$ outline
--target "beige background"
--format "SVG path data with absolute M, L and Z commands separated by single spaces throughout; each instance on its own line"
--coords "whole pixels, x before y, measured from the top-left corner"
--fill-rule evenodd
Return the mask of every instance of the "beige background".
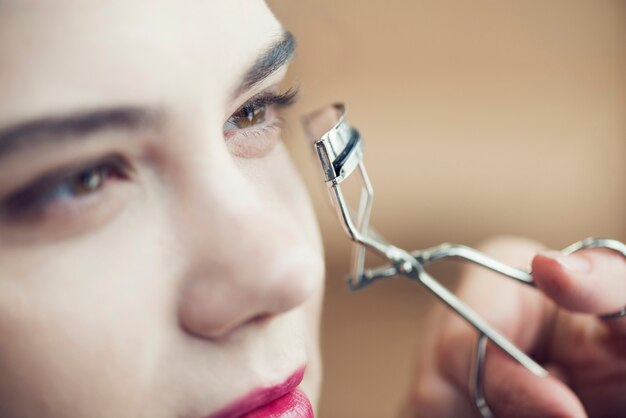
M 377 193 L 372 224 L 391 241 L 412 250 L 446 241 L 471 244 L 497 234 L 525 235 L 557 249 L 588 235 L 609 236 L 626 241 L 626 1 L 442 1 L 274 0 L 270 4 L 299 41 L 299 48 L 290 79 L 301 85 L 301 100 L 290 115 L 290 147 L 312 193 L 326 243 L 328 278 L 322 333 L 326 376 L 320 413 L 321 418 L 392 417 L 406 392 L 422 317 L 434 301 L 422 289 L 396 279 L 372 287 L 359 294 L 347 294 L 341 277 L 348 271 L 349 246 L 327 202 L 319 171 L 297 123 L 297 116 L 332 101 L 343 100 L 350 105 L 350 123 L 359 128 L 366 143 L 366 163 Z

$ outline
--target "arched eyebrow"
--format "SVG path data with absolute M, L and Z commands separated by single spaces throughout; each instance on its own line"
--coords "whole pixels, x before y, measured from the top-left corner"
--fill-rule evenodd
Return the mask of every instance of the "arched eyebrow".
M 139 131 L 157 129 L 163 122 L 164 116 L 162 110 L 147 107 L 127 106 L 116 107 L 86 111 L 65 115 L 46 117 L 20 123 L 0 130 L 0 161 L 11 152 L 31 146 L 54 141 L 76 140 L 94 135 L 106 131 L 114 130 Z M 284 31 L 279 39 L 268 47 L 245 73 L 239 85 L 233 93 L 237 96 L 260 83 L 286 64 L 293 56 L 296 45 L 294 36 L 289 31 Z
M 233 93 L 234 98 L 260 83 L 274 73 L 284 65 L 292 58 L 296 48 L 296 41 L 294 35 L 288 31 L 284 31 L 279 39 L 268 47 L 257 59 L 250 69 L 246 72 L 240 84 Z

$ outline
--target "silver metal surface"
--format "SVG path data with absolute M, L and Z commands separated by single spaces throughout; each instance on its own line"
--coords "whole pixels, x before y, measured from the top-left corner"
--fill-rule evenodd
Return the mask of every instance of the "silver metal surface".
M 347 123 L 345 113 L 347 108 L 342 104 L 335 104 L 312 114 L 304 119 L 305 128 L 315 145 L 331 201 L 345 232 L 354 243 L 351 272 L 347 281 L 349 289 L 357 291 L 378 280 L 396 276 L 404 276 L 419 283 L 477 330 L 479 336 L 470 381 L 470 391 L 477 409 L 483 417 L 495 417 L 486 402 L 483 392 L 485 355 L 488 340 L 531 372 L 539 376 L 547 376 L 547 371 L 492 327 L 455 295 L 425 271 L 425 267 L 432 263 L 454 259 L 467 261 L 529 286 L 535 287 L 530 271 L 520 270 L 495 260 L 472 248 L 460 245 L 446 244 L 423 250 L 409 252 L 390 244 L 369 228 L 369 223 L 374 193 L 363 160 L 363 145 L 359 133 Z M 341 188 L 341 183 L 357 170 L 361 181 L 361 192 L 355 222 Z M 567 254 L 586 248 L 602 247 L 616 251 L 626 257 L 626 245 L 616 240 L 587 238 L 566 248 L 562 252 Z M 365 251 L 371 250 L 388 261 L 387 265 L 371 269 L 364 269 Z M 604 319 L 614 319 L 626 315 L 626 307 L 620 311 L 600 316 Z
M 484 373 L 486 349 L 488 341 L 488 338 L 483 334 L 479 334 L 477 343 L 474 355 L 474 359 L 470 373 L 470 382 L 469 386 L 470 390 L 470 394 L 474 402 L 474 404 L 479 414 L 484 418 L 495 418 L 495 416 L 488 405 L 484 393 Z

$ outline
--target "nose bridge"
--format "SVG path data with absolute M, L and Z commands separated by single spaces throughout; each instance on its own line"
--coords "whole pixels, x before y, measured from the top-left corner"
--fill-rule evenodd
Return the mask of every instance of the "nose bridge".
M 189 267 L 183 281 L 180 310 L 180 320 L 189 332 L 207 338 L 215 338 L 225 335 L 254 318 L 271 316 L 290 309 L 304 301 L 310 291 L 310 286 L 298 280 L 298 272 L 304 259 L 297 243 L 299 239 L 297 229 L 291 227 L 273 210 L 271 202 L 267 201 L 257 185 L 243 175 L 235 165 L 228 163 L 214 169 L 220 172 L 219 178 L 215 173 L 203 173 L 184 210 L 187 235 L 186 245 L 189 258 Z
M 281 231 L 280 221 L 273 212 L 270 204 L 264 199 L 257 186 L 247 178 L 230 161 L 215 165 L 213 170 L 199 170 L 198 180 L 194 182 L 196 186 L 191 192 L 185 212 L 187 228 L 191 246 L 202 259 L 216 262 L 232 270 L 248 268 L 247 266 L 233 261 L 245 255 L 260 255 L 274 251 L 281 244 L 279 239 L 270 240 L 272 245 L 267 245 L 270 237 L 279 238 Z

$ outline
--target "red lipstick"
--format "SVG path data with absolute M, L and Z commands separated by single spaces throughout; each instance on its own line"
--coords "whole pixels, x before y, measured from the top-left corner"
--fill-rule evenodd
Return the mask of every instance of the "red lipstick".
M 304 375 L 304 366 L 288 378 L 282 383 L 272 387 L 255 390 L 247 395 L 207 418 L 314 418 L 311 403 L 305 394 L 298 387 L 302 380 Z

